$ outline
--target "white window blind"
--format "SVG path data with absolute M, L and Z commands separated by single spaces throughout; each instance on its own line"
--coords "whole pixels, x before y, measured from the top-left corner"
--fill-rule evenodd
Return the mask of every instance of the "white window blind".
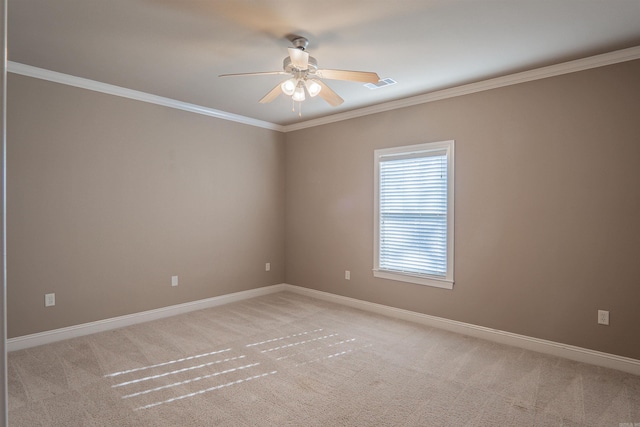
M 446 143 L 423 144 L 416 146 L 386 150 L 376 150 L 377 170 L 377 248 L 374 272 L 377 276 L 425 284 L 420 278 L 432 279 L 453 282 L 452 261 L 452 205 L 450 171 L 453 140 Z M 400 277 L 389 277 L 384 274 L 400 274 Z M 451 288 L 449 285 L 434 284 L 438 286 Z

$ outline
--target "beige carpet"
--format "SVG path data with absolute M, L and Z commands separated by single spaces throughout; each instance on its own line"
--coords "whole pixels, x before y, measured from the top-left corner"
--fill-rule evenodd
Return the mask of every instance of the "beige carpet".
M 8 354 L 10 426 L 405 426 L 618 426 L 640 423 L 640 377 L 522 350 L 380 316 L 290 293 L 281 293 Z

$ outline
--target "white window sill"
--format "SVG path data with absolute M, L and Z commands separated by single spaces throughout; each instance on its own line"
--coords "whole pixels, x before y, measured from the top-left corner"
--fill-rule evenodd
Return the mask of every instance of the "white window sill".
M 434 287 L 446 289 L 453 289 L 454 282 L 449 280 L 439 279 L 423 276 L 413 275 L 374 269 L 373 273 L 375 277 L 392 280 L 405 282 Z

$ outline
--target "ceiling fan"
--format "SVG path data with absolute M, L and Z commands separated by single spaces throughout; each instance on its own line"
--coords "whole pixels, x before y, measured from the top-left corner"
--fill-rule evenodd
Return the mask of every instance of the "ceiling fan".
M 305 38 L 296 36 L 290 39 L 294 47 L 288 48 L 289 54 L 283 61 L 283 71 L 274 71 L 228 74 L 223 74 L 218 77 L 241 76 L 274 75 L 290 75 L 288 79 L 280 83 L 264 96 L 259 102 L 264 103 L 272 102 L 282 93 L 292 97 L 293 101 L 303 102 L 308 94 L 311 97 L 319 96 L 332 106 L 337 106 L 345 102 L 341 97 L 324 83 L 321 79 L 343 80 L 377 84 L 380 78 L 375 72 L 323 69 L 319 69 L 317 60 L 305 51 L 309 41 Z

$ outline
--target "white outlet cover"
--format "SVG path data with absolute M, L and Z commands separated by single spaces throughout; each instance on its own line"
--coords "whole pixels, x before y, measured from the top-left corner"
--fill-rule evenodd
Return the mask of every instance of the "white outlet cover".
M 603 310 L 598 310 L 598 324 L 607 325 L 609 325 L 609 311 Z
M 51 293 L 49 294 L 45 294 L 45 307 L 55 306 L 55 293 Z
M 270 263 L 266 263 L 265 266 L 265 271 L 270 271 Z
M 178 286 L 178 276 L 172 276 L 171 281 L 171 285 L 175 287 L 176 286 Z

